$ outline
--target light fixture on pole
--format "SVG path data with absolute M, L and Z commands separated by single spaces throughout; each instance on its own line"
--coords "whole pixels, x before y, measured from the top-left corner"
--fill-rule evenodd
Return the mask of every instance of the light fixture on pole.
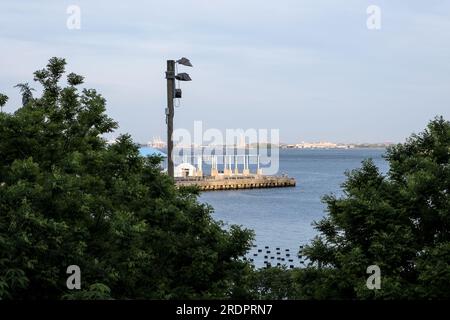
M 180 81 L 192 81 L 192 80 L 189 75 L 190 74 L 184 73 L 180 73 L 176 75 L 175 78 Z
M 177 61 L 171 60 L 167 60 L 167 69 L 166 73 L 167 85 L 167 100 L 168 106 L 166 110 L 167 136 L 168 165 L 168 174 L 170 177 L 174 177 L 174 165 L 172 153 L 173 153 L 173 142 L 172 138 L 173 132 L 174 104 L 174 98 L 181 98 L 182 94 L 181 89 L 177 89 L 175 85 L 175 80 L 184 81 L 190 81 L 192 80 L 187 73 L 183 73 L 175 74 L 175 63 L 186 66 L 192 67 L 190 60 L 184 57 L 183 57 Z
M 190 61 L 190 60 L 184 57 L 180 58 L 182 59 L 177 60 L 177 63 L 185 66 L 193 67 L 193 66 Z

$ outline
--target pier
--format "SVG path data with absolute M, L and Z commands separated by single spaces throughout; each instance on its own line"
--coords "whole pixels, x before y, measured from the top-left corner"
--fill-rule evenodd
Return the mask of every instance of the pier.
M 234 156 L 234 170 L 232 165 L 233 161 L 233 157 L 229 156 L 224 156 L 223 167 L 219 170 L 218 162 L 219 158 L 215 155 L 207 158 L 211 164 L 209 176 L 204 174 L 203 168 L 204 156 L 198 156 L 196 166 L 184 159 L 184 162 L 177 166 L 174 171 L 175 175 L 174 179 L 177 187 L 190 186 L 196 186 L 202 191 L 227 190 L 266 188 L 296 187 L 296 179 L 284 175 L 278 176 L 268 175 L 264 175 L 260 166 L 259 156 L 256 156 L 256 165 L 255 172 L 251 174 L 250 165 L 250 155 L 242 155 L 242 160 L 243 168 L 239 169 L 238 162 L 238 156 Z
M 175 179 L 177 187 L 184 186 L 196 186 L 203 191 L 226 190 L 251 189 L 258 188 L 269 188 L 292 187 L 296 186 L 296 179 L 284 176 L 247 175 L 248 176 L 214 177 L 210 176 L 198 177 L 189 177 L 177 178 Z

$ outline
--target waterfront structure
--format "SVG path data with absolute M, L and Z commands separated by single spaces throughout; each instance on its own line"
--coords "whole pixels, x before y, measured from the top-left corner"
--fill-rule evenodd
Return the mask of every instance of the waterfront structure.
M 215 178 L 242 176 L 251 176 L 250 167 L 250 155 L 232 156 L 229 155 L 221 156 L 214 155 L 205 157 L 210 163 L 210 172 L 209 176 Z M 204 156 L 196 156 L 197 162 L 196 166 L 188 161 L 188 157 L 184 156 L 182 162 L 175 168 L 174 177 L 178 178 L 197 177 L 204 177 L 203 168 Z M 257 167 L 254 175 L 263 175 L 262 170 L 260 167 L 260 157 L 256 155 Z M 223 157 L 223 170 L 219 170 L 219 159 Z M 244 169 L 240 172 L 238 168 L 240 162 Z M 238 159 L 242 159 L 241 163 Z M 234 170 L 232 169 L 234 164 Z
M 227 155 L 221 156 L 213 155 L 206 157 L 210 165 L 210 170 L 209 175 L 204 175 L 203 164 L 204 157 L 198 155 L 196 166 L 188 162 L 187 157 L 183 157 L 183 162 L 175 167 L 174 173 L 175 181 L 177 186 L 198 186 L 202 191 L 221 190 L 229 190 L 259 188 L 292 187 L 296 187 L 296 179 L 285 176 L 265 176 L 260 165 L 260 157 L 256 155 L 256 170 L 251 173 L 250 166 L 250 155 L 233 156 Z M 219 159 L 223 157 L 223 169 L 219 171 Z M 242 168 L 241 172 L 239 169 L 239 164 Z
M 195 177 L 197 173 L 197 171 L 196 167 L 189 163 L 183 162 L 175 167 L 174 172 L 174 176 L 178 178 L 184 178 L 191 177 Z

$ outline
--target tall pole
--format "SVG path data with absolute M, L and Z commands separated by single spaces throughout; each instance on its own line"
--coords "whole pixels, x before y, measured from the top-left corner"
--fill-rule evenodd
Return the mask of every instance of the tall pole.
M 167 107 L 166 111 L 167 127 L 167 139 L 168 161 L 168 175 L 173 178 L 174 176 L 174 164 L 172 156 L 173 150 L 173 142 L 172 138 L 173 132 L 174 105 L 175 80 L 175 60 L 167 60 L 167 69 L 166 73 L 167 85 Z

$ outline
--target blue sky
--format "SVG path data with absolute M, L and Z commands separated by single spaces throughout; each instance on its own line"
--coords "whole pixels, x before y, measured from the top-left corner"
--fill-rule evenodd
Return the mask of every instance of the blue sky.
M 22 1 L 2 0 L 0 14 L 0 91 L 11 97 L 5 111 L 13 111 L 20 103 L 19 93 L 12 86 L 19 82 L 32 82 L 32 72 L 43 67 L 51 56 L 65 57 L 69 63 L 67 69 L 86 76 L 85 87 L 96 88 L 108 100 L 108 114 L 120 123 L 119 133 L 130 132 L 137 141 L 144 142 L 155 136 L 165 137 L 164 111 L 166 100 L 164 75 L 166 59 L 176 59 L 182 56 L 189 57 L 194 65 L 194 69 L 187 69 L 194 81 L 182 84 L 184 98 L 180 108 L 176 109 L 175 127 L 192 130 L 194 120 L 203 120 L 205 128 L 279 128 L 282 142 L 327 140 L 337 142 L 365 142 L 402 141 L 413 132 L 421 131 L 429 120 L 440 114 L 450 120 L 450 1 L 434 1 L 296 0 L 261 1 L 247 0 L 99 1 Z M 81 8 L 81 30 L 68 30 L 66 8 L 73 3 Z M 366 9 L 371 4 L 381 7 L 381 30 L 368 30 Z

